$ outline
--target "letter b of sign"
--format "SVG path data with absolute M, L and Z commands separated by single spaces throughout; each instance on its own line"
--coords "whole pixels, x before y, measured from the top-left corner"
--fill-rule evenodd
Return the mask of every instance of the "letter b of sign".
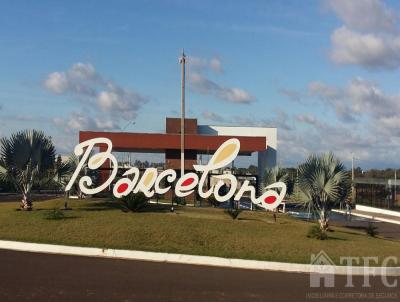
M 76 156 L 81 157 L 78 165 L 64 191 L 69 191 L 76 180 L 78 176 L 89 156 L 93 148 L 97 144 L 103 144 L 107 145 L 106 151 L 97 153 L 90 158 L 89 157 L 88 166 L 89 169 L 94 170 L 99 168 L 108 160 L 110 160 L 112 171 L 110 177 L 102 184 L 98 187 L 94 188 L 90 188 L 93 182 L 89 176 L 83 176 L 79 181 L 79 186 L 81 190 L 84 194 L 95 194 L 100 192 L 108 187 L 114 179 L 117 173 L 118 168 L 118 164 L 115 156 L 111 154 L 112 148 L 112 143 L 109 139 L 105 138 L 95 138 L 83 142 L 79 144 L 75 147 L 74 152 Z

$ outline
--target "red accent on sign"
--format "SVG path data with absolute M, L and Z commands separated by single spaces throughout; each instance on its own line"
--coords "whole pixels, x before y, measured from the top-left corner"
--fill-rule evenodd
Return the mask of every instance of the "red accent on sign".
M 192 177 L 193 178 L 189 178 L 184 181 L 183 180 L 182 186 L 187 186 L 191 185 L 194 181 L 194 178 Z
M 265 203 L 270 204 L 274 203 L 275 202 L 277 198 L 274 196 L 267 196 L 264 200 Z
M 127 183 L 123 183 L 119 185 L 117 189 L 118 194 L 119 193 L 122 193 L 128 189 L 128 185 Z

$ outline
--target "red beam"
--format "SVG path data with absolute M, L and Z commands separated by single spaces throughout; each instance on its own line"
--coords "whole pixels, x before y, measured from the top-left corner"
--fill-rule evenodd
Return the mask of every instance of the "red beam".
M 81 131 L 79 133 L 79 142 L 99 137 L 109 138 L 112 142 L 114 151 L 133 150 L 138 150 L 151 152 L 164 151 L 167 149 L 180 149 L 180 134 L 147 133 L 103 132 Z M 241 144 L 240 152 L 249 152 L 262 151 L 266 149 L 266 137 L 233 136 L 196 135 L 185 135 L 185 149 L 192 150 L 203 151 L 201 152 L 215 151 L 222 143 L 231 138 L 238 138 Z

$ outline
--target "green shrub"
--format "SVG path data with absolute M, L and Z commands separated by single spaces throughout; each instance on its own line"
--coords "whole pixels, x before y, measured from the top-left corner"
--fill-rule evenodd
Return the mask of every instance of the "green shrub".
M 229 215 L 233 220 L 237 219 L 239 215 L 242 211 L 241 209 L 234 209 L 228 208 L 230 209 L 226 209 L 224 212 Z
M 137 212 L 143 209 L 147 205 L 148 199 L 144 194 L 143 192 L 139 192 L 137 193 L 131 193 L 127 195 L 122 197 L 119 199 L 125 211 L 128 211 Z
M 65 218 L 64 212 L 58 208 L 55 208 L 45 213 L 45 219 L 52 220 L 60 220 L 64 218 Z
M 323 230 L 317 225 L 312 225 L 309 229 L 307 235 L 308 238 L 314 238 L 320 240 L 324 240 L 328 239 L 328 237 L 327 233 Z
M 378 235 L 377 227 L 373 224 L 374 223 L 370 221 L 367 226 L 365 230 L 367 235 L 371 237 L 376 237 L 374 236 Z
M 175 204 L 180 205 L 186 205 L 186 200 L 182 197 L 174 196 L 173 201 Z

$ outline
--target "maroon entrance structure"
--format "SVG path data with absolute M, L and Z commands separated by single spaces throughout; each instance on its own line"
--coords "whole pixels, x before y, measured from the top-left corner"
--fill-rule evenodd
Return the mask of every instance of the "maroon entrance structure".
M 113 151 L 118 152 L 164 153 L 165 153 L 165 169 L 180 169 L 180 118 L 166 118 L 166 133 L 139 133 L 117 132 L 105 132 L 79 131 L 79 142 L 99 137 L 104 137 L 110 139 L 113 144 Z M 223 142 L 233 137 L 239 139 L 241 146 L 239 155 L 251 155 L 251 153 L 258 151 L 262 151 L 266 149 L 266 137 L 248 136 L 229 136 L 207 135 L 198 134 L 198 130 L 197 119 L 185 119 L 185 170 L 193 170 L 193 165 L 197 163 L 197 154 L 213 154 Z M 100 146 L 100 151 L 104 150 L 105 146 Z
M 105 132 L 79 131 L 79 142 L 100 137 L 109 138 L 112 142 L 114 152 L 165 153 L 165 169 L 172 169 L 177 170 L 178 176 L 180 171 L 180 142 L 180 118 L 166 118 L 166 133 L 139 133 L 117 132 Z M 198 133 L 197 119 L 185 119 L 185 170 L 193 170 L 193 165 L 197 164 L 197 154 L 212 154 L 219 148 L 222 143 L 231 138 L 236 138 L 241 142 L 240 155 L 250 155 L 254 152 L 264 151 L 266 148 L 266 136 L 237 136 L 207 135 Z M 106 162 L 103 166 L 100 176 L 102 182 L 107 180 L 109 173 L 109 162 Z M 100 151 L 106 151 L 106 146 L 99 145 Z M 172 198 L 169 193 L 167 198 Z

